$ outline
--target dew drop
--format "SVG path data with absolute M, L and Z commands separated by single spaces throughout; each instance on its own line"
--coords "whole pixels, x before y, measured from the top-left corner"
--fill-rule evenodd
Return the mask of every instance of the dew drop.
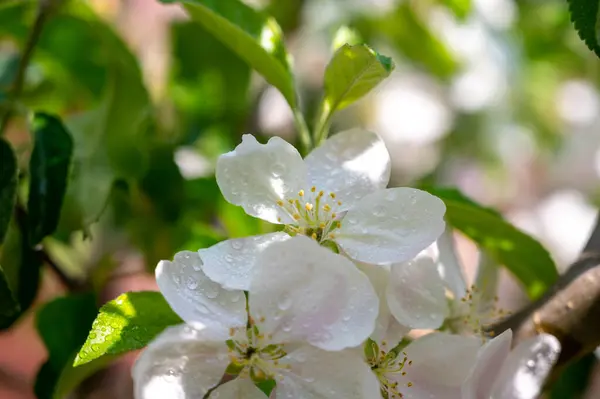
M 206 288 L 206 289 L 204 293 L 208 299 L 216 299 L 219 293 L 218 288 L 211 284 Z
M 285 294 L 279 299 L 278 305 L 279 309 L 284 310 L 285 310 L 289 309 L 292 305 L 292 300 L 289 295 Z
M 244 245 L 243 241 L 239 240 L 231 240 L 231 244 L 230 242 L 231 247 L 235 250 L 240 250 L 242 249 Z
M 228 263 L 232 263 L 234 259 L 232 255 L 227 254 L 226 256 L 225 254 L 225 261 Z
M 349 315 L 345 315 L 342 317 L 342 321 L 347 322 L 351 320 L 351 316 Z
M 230 296 L 230 300 L 232 303 L 236 303 L 239 302 L 240 298 L 241 298 L 241 294 L 236 292 Z
M 292 328 L 291 324 L 292 323 L 288 321 L 283 324 L 282 329 L 285 332 L 290 332 Z
M 378 205 L 374 207 L 373 212 L 374 216 L 378 217 L 382 217 L 385 216 L 386 212 L 385 209 L 386 208 L 381 205 Z
M 188 276 L 186 280 L 186 284 L 187 288 L 191 290 L 195 290 L 198 286 L 198 282 L 194 277 L 190 276 Z
M 272 173 L 274 177 L 280 177 L 285 173 L 286 169 L 285 165 L 281 163 L 278 162 L 272 165 Z

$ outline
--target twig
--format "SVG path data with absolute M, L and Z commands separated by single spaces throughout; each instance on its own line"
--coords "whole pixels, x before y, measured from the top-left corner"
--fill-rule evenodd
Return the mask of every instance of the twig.
M 510 328 L 514 333 L 514 345 L 527 338 L 543 332 L 556 336 L 560 341 L 562 348 L 560 357 L 552 372 L 550 379 L 556 378 L 565 366 L 593 351 L 600 345 L 600 211 L 594 229 L 581 255 L 559 279 L 551 289 L 541 298 L 530 304 L 523 309 L 496 324 L 485 328 L 488 332 L 496 335 Z
M 9 120 L 13 115 L 15 107 L 15 103 L 21 95 L 25 83 L 26 71 L 34 51 L 35 47 L 38 42 L 45 24 L 55 6 L 52 1 L 42 0 L 39 5 L 37 15 L 28 37 L 27 41 L 19 62 L 14 82 L 9 93 L 8 104 L 9 104 L 0 119 L 0 137 L 8 125 Z

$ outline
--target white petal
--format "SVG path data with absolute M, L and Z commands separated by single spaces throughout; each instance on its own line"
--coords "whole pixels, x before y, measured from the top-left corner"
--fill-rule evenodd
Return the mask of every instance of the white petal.
M 338 350 L 359 345 L 373 332 L 379 304 L 377 296 L 368 278 L 346 258 L 320 246 L 313 240 L 303 236 L 297 236 L 283 242 L 274 243 L 262 252 L 257 261 L 257 265 L 249 291 L 249 307 L 251 315 L 260 327 L 261 334 L 273 334 L 273 343 L 306 341 L 320 348 L 328 350 Z
M 220 381 L 229 363 L 228 349 L 224 341 L 219 338 L 211 329 L 197 330 L 185 325 L 179 325 L 167 329 L 153 341 L 139 357 L 132 370 L 136 399 L 175 399 L 202 398 L 206 392 Z
M 465 295 L 467 288 L 461 265 L 456 255 L 454 238 L 453 234 L 453 230 L 450 226 L 446 226 L 444 233 L 438 238 L 436 244 L 438 252 L 438 270 L 443 279 L 452 293 L 454 293 L 455 300 L 459 300 Z
M 267 397 L 260 389 L 256 387 L 252 381 L 246 378 L 239 377 L 231 381 L 230 381 L 220 386 L 211 393 L 208 399 L 266 399 Z M 197 398 L 189 398 L 193 399 Z
M 443 231 L 445 224 L 443 218 L 445 211 L 445 204 L 438 198 L 420 190 L 409 188 L 394 188 L 375 192 L 364 197 L 354 208 L 350 209 L 342 221 L 342 226 L 337 232 L 336 241 L 351 258 L 363 262 L 374 264 L 398 263 L 414 258 L 417 254 L 435 241 Z
M 161 261 L 158 265 L 155 272 L 158 285 L 161 292 L 174 311 L 187 323 L 198 328 L 210 326 L 221 331 L 226 338 L 230 327 L 246 325 L 247 319 L 244 295 L 243 291 L 237 290 L 227 290 L 207 277 L 202 270 L 202 262 L 197 252 L 183 251 L 176 254 L 173 261 Z
M 318 187 L 317 189 L 336 193 L 338 199 L 342 201 L 342 209 L 347 209 L 358 200 L 372 192 L 386 187 L 389 181 L 391 166 L 390 156 L 382 139 L 374 133 L 360 129 L 353 129 L 336 134 L 328 139 L 324 144 L 311 152 L 305 159 L 308 171 L 309 185 Z
M 482 398 L 489 399 L 491 395 L 493 385 L 498 375 L 498 371 L 501 370 L 510 350 L 512 339 L 512 331 L 508 330 L 497 337 L 487 342 L 479 351 L 476 362 L 470 374 L 464 382 L 463 387 L 464 399 L 480 399 Z
M 386 292 L 388 284 L 390 280 L 390 271 L 389 267 L 372 265 L 356 262 L 356 266 L 368 277 L 375 290 L 378 295 L 379 301 L 379 310 L 378 317 L 376 321 L 375 329 L 370 338 L 380 344 L 384 341 L 388 342 L 392 348 L 410 331 L 411 328 L 401 325 L 391 313 L 386 298 Z
M 406 388 L 399 388 L 406 399 L 413 398 L 417 399 L 426 398 L 461 399 L 461 384 L 468 375 L 475 362 L 478 350 L 481 344 L 479 338 L 460 336 L 443 333 L 432 333 L 417 339 L 407 346 L 405 350 L 408 359 L 413 361 L 411 365 L 405 365 L 404 370 L 407 374 L 402 377 L 401 373 L 390 374 L 386 375 Z M 406 387 L 408 382 L 412 383 L 412 387 Z
M 210 279 L 220 284 L 225 288 L 229 289 L 248 290 L 256 260 L 259 254 L 272 243 L 282 241 L 291 237 L 287 234 L 282 232 L 278 232 L 268 234 L 227 240 L 216 244 L 211 247 L 204 249 L 198 251 L 203 264 L 202 269 Z
M 390 279 L 386 291 L 387 302 L 391 312 L 400 323 L 414 329 L 434 329 L 440 327 L 449 312 L 448 303 L 443 282 L 432 259 L 428 258 L 421 258 L 411 261 L 392 265 Z
M 277 381 L 276 398 L 319 399 L 371 399 L 380 397 L 378 380 L 371 370 L 358 354 L 352 350 L 348 350 L 332 353 L 308 346 L 304 346 L 288 354 L 279 361 L 283 364 L 288 364 L 291 368 L 280 373 L 282 379 Z
M 554 336 L 547 334 L 542 334 L 522 342 L 511 351 L 493 386 L 493 399 L 532 399 L 537 398 L 552 367 L 558 359 L 561 350 L 559 341 Z
M 254 136 L 246 134 L 242 138 L 242 143 L 237 146 L 235 150 L 220 156 L 216 166 L 216 179 L 223 195 L 228 202 L 243 207 L 247 214 L 275 223 L 281 218 L 282 223 L 290 223 L 294 220 L 277 205 L 277 201 L 291 194 L 295 195 L 301 189 L 305 187 L 307 173 L 305 164 L 297 150 L 290 144 L 279 137 L 272 137 L 265 145 L 258 143 Z

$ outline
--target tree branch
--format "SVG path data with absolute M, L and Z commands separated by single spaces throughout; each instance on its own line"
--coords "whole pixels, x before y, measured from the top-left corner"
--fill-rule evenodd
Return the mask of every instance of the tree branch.
M 496 335 L 510 328 L 514 334 L 514 345 L 525 339 L 543 332 L 551 334 L 558 338 L 562 347 L 559 359 L 553 370 L 550 379 L 556 378 L 567 365 L 593 351 L 600 345 L 600 213 L 599 211 L 593 231 L 578 260 L 572 264 L 544 296 L 530 304 L 521 310 L 496 324 L 485 328 L 487 332 Z

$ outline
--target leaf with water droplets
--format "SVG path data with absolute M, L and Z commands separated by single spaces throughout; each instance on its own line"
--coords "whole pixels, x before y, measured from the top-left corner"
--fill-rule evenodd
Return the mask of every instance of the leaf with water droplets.
M 102 306 L 85 343 L 75 358 L 74 366 L 79 366 L 104 357 L 108 355 L 115 355 L 142 348 L 146 345 L 167 327 L 182 323 L 181 319 L 172 310 L 159 292 L 132 292 L 124 294 Z

